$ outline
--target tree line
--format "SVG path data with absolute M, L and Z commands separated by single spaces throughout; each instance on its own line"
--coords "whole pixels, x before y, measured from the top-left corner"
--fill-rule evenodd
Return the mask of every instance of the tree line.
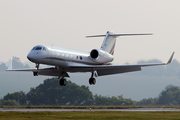
M 169 86 L 166 86 L 164 90 L 161 92 L 157 98 L 153 98 L 143 99 L 140 101 L 136 102 L 137 105 L 180 105 L 180 87 L 171 85 L 167 85 Z
M 53 78 L 49 79 L 47 79 L 41 84 L 34 88 L 30 88 L 30 92 L 26 93 L 22 91 L 11 93 L 9 93 L 3 97 L 4 98 L 0 101 L 0 105 L 134 105 L 135 103 L 136 102 L 130 99 L 131 98 L 128 99 L 123 97 L 123 95 L 117 96 L 118 97 L 114 96 L 110 97 L 98 95 L 97 94 L 93 95 L 88 86 L 82 85 L 80 86 L 76 84 L 71 82 L 72 81 L 67 81 L 67 86 L 63 87 L 65 86 L 60 87 L 58 83 L 59 83 L 59 79 Z
M 50 78 L 52 79 L 47 79 L 41 84 L 34 88 L 34 87 L 30 88 L 30 92 L 26 93 L 22 91 L 11 93 L 9 93 L 3 97 L 4 98 L 0 100 L 0 105 L 180 105 L 180 87 L 170 85 L 166 87 L 165 88 L 159 95 L 157 98 L 151 98 L 143 99 L 139 101 L 134 101 L 129 98 L 125 98 L 121 95 L 109 97 L 95 94 L 96 95 L 93 95 L 88 86 L 82 85 L 80 86 L 70 81 L 67 81 L 67 85 L 65 88 L 64 86 L 60 87 L 58 83 L 60 81 L 59 80 L 55 78 Z

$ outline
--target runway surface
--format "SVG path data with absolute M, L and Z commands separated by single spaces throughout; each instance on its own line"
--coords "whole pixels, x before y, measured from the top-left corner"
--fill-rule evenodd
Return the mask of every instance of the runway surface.
M 20 112 L 40 112 L 47 111 L 54 112 L 69 111 L 90 111 L 89 109 L 31 109 L 15 108 L 0 108 L 0 111 L 5 112 L 11 111 Z M 146 112 L 150 112 L 165 111 L 180 111 L 180 109 L 168 108 L 133 108 L 129 109 L 91 109 L 91 111 L 132 111 Z

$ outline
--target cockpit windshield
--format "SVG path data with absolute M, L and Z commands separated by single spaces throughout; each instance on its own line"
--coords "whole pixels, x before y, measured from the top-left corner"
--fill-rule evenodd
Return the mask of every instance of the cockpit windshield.
M 36 47 L 35 47 L 30 51 L 35 50 Z
M 41 50 L 46 51 L 46 47 L 36 47 L 38 46 L 34 47 L 31 51 L 36 50 Z
M 41 47 L 36 47 L 35 50 L 41 50 L 43 48 Z

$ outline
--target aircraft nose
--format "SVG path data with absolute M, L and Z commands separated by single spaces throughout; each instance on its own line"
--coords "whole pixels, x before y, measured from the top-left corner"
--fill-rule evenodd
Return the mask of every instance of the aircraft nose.
M 27 59 L 30 61 L 32 61 L 33 56 L 32 53 L 30 53 L 27 55 Z

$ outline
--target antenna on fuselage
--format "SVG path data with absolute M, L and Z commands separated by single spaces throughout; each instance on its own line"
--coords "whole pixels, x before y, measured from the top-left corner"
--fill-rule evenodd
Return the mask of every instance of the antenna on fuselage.
M 53 47 L 53 44 L 50 46 Z

